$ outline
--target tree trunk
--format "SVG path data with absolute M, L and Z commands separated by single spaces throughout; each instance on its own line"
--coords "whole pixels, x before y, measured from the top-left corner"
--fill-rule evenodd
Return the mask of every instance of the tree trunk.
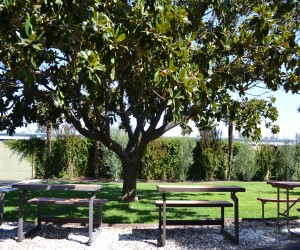
M 228 166 L 227 181 L 230 181 L 231 170 L 232 166 L 233 154 L 233 125 L 232 121 L 229 121 L 228 128 L 228 143 L 229 147 L 228 156 Z
M 94 141 L 94 148 L 93 165 L 93 174 L 95 178 L 98 178 L 99 176 L 99 169 L 100 153 L 100 141 Z
M 141 158 L 139 157 L 134 156 L 133 157 L 134 153 L 129 153 L 130 157 L 128 158 L 132 160 L 124 160 L 122 161 L 123 167 L 123 183 L 122 198 L 121 200 L 125 202 L 131 202 L 138 201 L 137 190 L 137 176 L 138 170 L 140 163 L 140 161 L 135 159 Z
M 46 155 L 45 170 L 45 174 L 44 176 L 46 179 L 50 177 L 50 173 L 51 159 L 51 154 L 52 146 L 51 148 L 52 132 L 52 123 L 50 122 L 47 124 L 47 128 L 46 132 L 47 136 L 46 148 Z

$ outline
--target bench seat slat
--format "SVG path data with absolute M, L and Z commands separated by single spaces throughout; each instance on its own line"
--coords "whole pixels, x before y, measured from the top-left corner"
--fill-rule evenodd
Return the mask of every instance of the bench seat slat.
M 166 206 L 169 207 L 233 207 L 233 204 L 227 201 L 216 201 L 198 200 L 167 200 L 166 202 Z M 163 205 L 163 200 L 156 200 L 155 203 L 156 207 L 162 207 Z
M 257 200 L 260 200 L 262 202 L 277 202 L 277 198 L 257 198 Z M 289 202 L 294 202 L 298 201 L 298 199 L 289 199 Z M 285 202 L 288 200 L 284 199 L 279 199 L 279 202 Z
M 37 197 L 29 200 L 28 199 L 28 203 L 33 204 L 48 204 L 63 205 L 82 206 L 88 206 L 89 204 L 89 199 L 83 198 L 63 198 L 43 197 Z M 108 200 L 106 199 L 95 199 L 93 204 L 98 206 L 106 204 Z

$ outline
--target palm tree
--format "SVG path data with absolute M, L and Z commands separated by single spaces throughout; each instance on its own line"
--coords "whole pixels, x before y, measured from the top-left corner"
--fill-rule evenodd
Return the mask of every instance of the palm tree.
M 231 169 L 233 157 L 233 122 L 229 120 L 228 125 L 228 143 L 229 147 L 228 158 L 228 168 L 227 181 L 230 181 Z
M 46 132 L 47 137 L 46 142 L 46 154 L 45 171 L 45 177 L 46 179 L 50 177 L 51 158 L 52 144 L 52 122 L 48 122 L 46 129 L 47 129 Z

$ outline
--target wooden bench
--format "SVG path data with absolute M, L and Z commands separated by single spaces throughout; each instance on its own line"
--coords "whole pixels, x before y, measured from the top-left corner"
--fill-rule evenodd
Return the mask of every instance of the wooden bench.
M 42 205 L 57 205 L 80 206 L 84 206 L 88 207 L 89 205 L 89 199 L 83 198 L 63 198 L 43 197 L 38 197 L 28 200 L 28 204 L 33 204 L 38 205 L 38 225 L 40 226 L 42 221 L 48 222 L 61 223 L 80 223 L 84 224 L 89 223 L 89 219 L 87 218 L 69 218 L 47 217 L 42 217 Z M 109 201 L 106 199 L 95 199 L 93 205 L 98 208 L 98 217 L 94 224 L 96 224 L 100 229 L 102 226 L 102 207 Z
M 102 207 L 109 201 L 106 199 L 94 199 L 93 203 L 93 207 L 98 207 L 98 217 L 95 221 L 93 218 L 93 211 L 90 206 L 90 200 L 86 198 L 56 198 L 42 197 L 39 197 L 28 200 L 28 204 L 34 204 L 38 206 L 38 218 L 37 225 L 26 233 L 24 236 L 29 237 L 33 233 L 41 229 L 41 221 L 48 222 L 52 222 L 56 224 L 74 223 L 89 224 L 88 230 L 89 234 L 89 239 L 88 243 L 90 246 L 100 232 L 102 227 Z M 80 206 L 84 206 L 89 207 L 89 218 L 70 218 L 48 217 L 42 217 L 42 205 L 57 205 Z M 98 230 L 94 231 L 94 225 L 98 226 Z
M 221 230 L 224 229 L 224 208 L 227 207 L 233 207 L 233 204 L 227 201 L 223 201 L 193 200 L 166 200 L 166 207 L 220 207 L 221 209 L 221 219 L 201 220 L 166 220 L 166 225 L 221 225 Z M 161 231 L 162 222 L 163 224 L 162 216 L 163 200 L 159 200 L 155 201 L 155 206 L 159 208 L 159 228 Z
M 271 224 L 269 223 L 265 220 L 265 204 L 269 202 L 273 203 L 277 203 L 278 201 L 278 199 L 276 198 L 257 198 L 257 200 L 261 201 L 262 207 L 262 217 L 263 221 L 267 224 Z M 289 199 L 289 202 L 296 203 L 296 202 L 300 202 L 300 200 L 298 199 Z M 279 203 L 286 202 L 288 201 L 285 199 L 279 199 Z

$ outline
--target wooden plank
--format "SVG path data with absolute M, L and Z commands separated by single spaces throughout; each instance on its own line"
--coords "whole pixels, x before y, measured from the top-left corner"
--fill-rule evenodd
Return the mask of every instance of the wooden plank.
M 200 185 L 202 186 L 194 185 L 196 186 L 190 185 L 159 185 L 158 184 L 157 189 L 159 192 L 245 192 L 245 188 L 237 186 L 225 186 L 207 185 Z
M 12 185 L 13 189 L 14 188 L 29 190 L 43 190 L 72 191 L 89 191 L 94 192 L 100 190 L 102 186 L 100 185 L 80 184 L 50 184 L 32 183 L 17 183 Z
M 233 207 L 233 204 L 227 201 L 214 201 L 200 200 L 202 201 L 196 200 L 167 200 L 166 202 L 166 206 L 169 207 Z M 162 207 L 163 205 L 163 200 L 157 200 L 156 202 L 155 200 L 155 205 L 158 207 Z
M 257 200 L 261 200 L 260 201 L 265 203 L 268 202 L 276 202 L 278 201 L 277 198 L 257 198 Z M 296 199 L 290 199 L 289 202 L 295 202 L 299 201 L 300 203 L 300 200 Z M 287 200 L 285 199 L 279 199 L 279 202 L 287 202 Z
M 300 182 L 298 181 L 268 181 L 267 184 L 271 184 L 273 187 L 287 189 L 292 190 L 296 187 L 300 187 Z
M 64 198 L 46 197 L 38 197 L 28 200 L 28 203 L 31 204 L 44 204 L 63 205 L 82 206 L 89 206 L 89 199 L 79 198 Z M 109 201 L 106 199 L 95 199 L 94 201 L 94 205 L 98 205 L 97 206 L 106 204 Z
M 176 225 L 180 226 L 191 225 L 222 225 L 222 220 L 220 219 L 204 219 L 202 220 L 166 220 L 166 225 L 171 225 L 175 226 Z

